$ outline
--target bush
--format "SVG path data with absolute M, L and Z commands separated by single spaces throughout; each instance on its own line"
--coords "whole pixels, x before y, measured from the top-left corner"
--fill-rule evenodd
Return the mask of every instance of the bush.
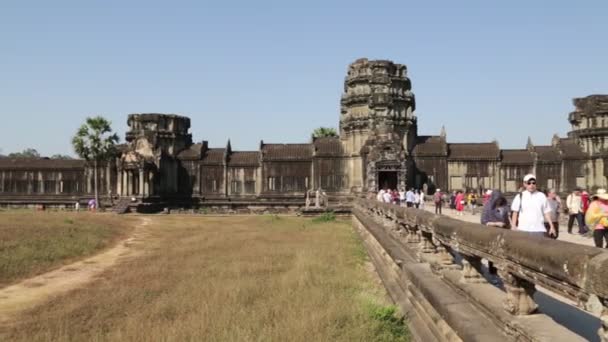
M 395 306 L 388 306 L 370 305 L 369 309 L 369 313 L 376 323 L 374 329 L 375 341 L 409 341 L 408 331 L 404 319 L 397 316 L 397 310 Z
M 318 223 L 332 222 L 336 220 L 336 217 L 333 211 L 328 211 L 313 219 L 313 222 Z

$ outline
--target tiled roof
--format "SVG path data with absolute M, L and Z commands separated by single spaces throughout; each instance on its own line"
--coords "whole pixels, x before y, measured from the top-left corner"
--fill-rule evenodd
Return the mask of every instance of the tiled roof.
M 9 158 L 0 158 L 0 169 L 9 170 L 50 170 L 54 169 L 61 170 L 84 169 L 86 161 L 78 159 L 71 160 L 49 159 L 44 158 L 40 159 Z
M 294 160 L 310 160 L 312 157 L 312 144 L 264 144 L 262 148 L 263 157 L 265 161 Z
M 556 147 L 552 146 L 534 146 L 534 149 L 538 156 L 538 160 L 540 163 L 545 162 L 561 162 L 561 159 L 560 152 Z
M 223 164 L 224 160 L 225 148 L 212 148 L 208 150 L 207 150 L 204 155 L 202 160 L 202 164 L 205 165 L 218 165 Z
M 315 152 L 316 156 L 321 156 L 319 157 L 328 156 L 344 156 L 344 150 L 341 142 L 338 137 L 323 137 L 321 138 L 316 138 L 313 143 L 315 148 Z
M 244 151 L 242 152 L 234 152 L 230 155 L 228 165 L 231 166 L 259 166 L 259 151 Z
M 534 163 L 534 158 L 532 154 L 526 149 L 512 149 L 508 150 L 501 150 L 502 158 L 502 164 L 522 165 L 526 165 L 530 164 L 530 165 Z
M 199 159 L 201 155 L 202 144 L 198 143 L 191 146 L 187 149 L 183 150 L 178 154 L 178 158 L 181 159 Z
M 447 145 L 444 139 L 439 136 L 418 136 L 416 142 L 416 144 L 412 152 L 413 156 L 447 156 Z
M 573 159 L 586 158 L 587 154 L 583 152 L 580 146 L 572 139 L 566 138 L 562 138 L 559 142 L 559 149 L 562 151 L 564 159 Z
M 457 160 L 495 160 L 499 158 L 499 149 L 496 143 L 492 142 L 493 143 L 454 143 L 448 144 L 448 159 Z

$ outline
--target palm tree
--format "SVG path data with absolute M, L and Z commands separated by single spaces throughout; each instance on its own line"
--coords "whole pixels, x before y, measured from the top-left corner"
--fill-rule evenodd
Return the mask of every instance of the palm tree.
M 119 140 L 118 134 L 112 133 L 111 122 L 100 116 L 88 117 L 83 125 L 81 126 L 72 140 L 72 144 L 75 151 L 79 156 L 89 162 L 93 162 L 94 168 L 94 188 L 96 205 L 99 206 L 98 181 L 98 162 L 108 159 L 115 152 L 115 145 Z
M 336 137 L 337 133 L 335 128 L 327 127 L 319 127 L 313 131 L 313 137 L 317 138 L 324 137 Z

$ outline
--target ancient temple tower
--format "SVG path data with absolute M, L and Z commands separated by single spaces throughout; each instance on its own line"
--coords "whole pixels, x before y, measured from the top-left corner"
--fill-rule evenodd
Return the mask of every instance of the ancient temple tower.
M 127 145 L 123 149 L 121 157 L 117 162 L 118 175 L 117 180 L 117 190 L 119 195 L 135 197 L 150 197 L 160 195 L 170 195 L 178 192 L 178 165 L 177 154 L 192 145 L 192 136 L 189 131 L 190 127 L 190 118 L 171 114 L 131 114 L 128 118 L 129 130 L 126 134 Z
M 591 95 L 586 97 L 573 99 L 575 110 L 569 114 L 569 119 L 572 129 L 568 134 L 569 138 L 574 138 L 582 149 L 584 153 L 588 154 L 589 158 L 583 170 L 576 170 L 577 178 L 584 178 L 586 184 L 578 184 L 586 188 L 601 187 L 607 187 L 608 167 L 608 95 Z
M 414 95 L 411 91 L 411 83 L 407 75 L 407 66 L 384 60 L 359 59 L 349 65 L 344 85 L 344 93 L 341 99 L 340 137 L 347 155 L 350 170 L 349 179 L 351 190 L 355 192 L 368 191 L 376 191 L 379 187 L 401 188 L 411 183 L 407 175 L 411 166 L 408 157 L 415 141 L 417 122 L 414 114 L 415 106 Z

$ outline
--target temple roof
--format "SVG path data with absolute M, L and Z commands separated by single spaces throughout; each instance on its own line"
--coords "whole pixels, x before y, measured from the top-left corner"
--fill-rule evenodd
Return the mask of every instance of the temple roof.
M 42 158 L 38 159 L 14 158 L 0 158 L 0 169 L 9 170 L 38 170 L 42 169 L 47 170 L 65 170 L 84 169 L 86 161 L 79 159 L 68 160 L 62 159 L 52 159 Z
M 230 155 L 228 165 L 231 166 L 259 166 L 259 155 L 260 155 L 258 151 L 240 151 L 242 152 L 235 151 Z
M 316 156 L 325 157 L 336 157 L 344 155 L 344 150 L 341 142 L 339 137 L 322 137 L 320 138 L 315 138 L 313 142 L 314 147 Z
M 269 161 L 281 161 L 308 160 L 312 159 L 312 144 L 264 144 L 262 147 L 262 151 L 264 160 Z
M 569 138 L 563 138 L 559 140 L 558 148 L 562 151 L 564 159 L 576 159 L 587 158 L 588 156 L 574 140 Z
M 449 152 L 448 159 L 455 160 L 495 160 L 499 159 L 500 153 L 498 146 L 494 141 L 490 143 L 452 143 L 448 144 L 448 150 Z
M 561 162 L 561 157 L 559 149 L 553 146 L 534 146 L 534 150 L 537 154 L 538 158 L 539 163 L 546 162 Z
M 209 148 L 205 153 L 202 159 L 202 164 L 205 165 L 222 165 L 224 162 L 224 157 L 226 149 L 224 148 Z
M 190 147 L 181 151 L 177 156 L 180 159 L 200 159 L 200 158 L 202 151 L 202 145 L 203 144 L 200 143 L 192 145 Z
M 502 164 L 523 165 L 532 165 L 534 162 L 534 157 L 530 151 L 526 149 L 507 149 L 501 150 L 502 158 Z
M 439 136 L 417 136 L 416 144 L 412 152 L 413 156 L 446 156 L 448 151 L 447 144 L 444 139 Z

